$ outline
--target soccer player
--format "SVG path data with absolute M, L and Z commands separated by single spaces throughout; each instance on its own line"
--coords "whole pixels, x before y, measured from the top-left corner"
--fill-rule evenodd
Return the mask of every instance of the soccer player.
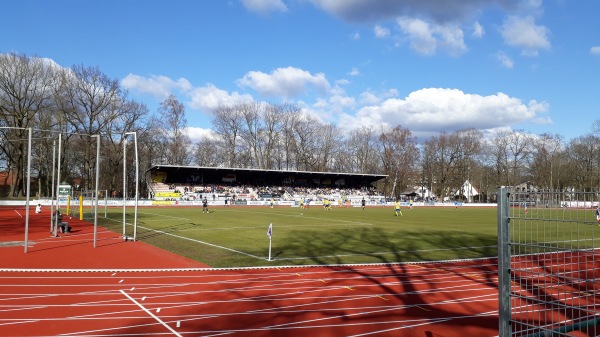
M 398 199 L 396 199 L 395 204 L 395 216 L 403 216 L 403 212 L 402 214 L 400 203 Z
M 596 210 L 596 217 L 599 224 L 600 222 L 600 205 Z
M 209 213 L 208 206 L 208 201 L 206 197 L 205 196 L 202 200 L 203 209 L 203 213 Z
M 364 211 L 366 207 L 366 202 L 364 198 L 364 196 L 361 201 L 362 210 Z

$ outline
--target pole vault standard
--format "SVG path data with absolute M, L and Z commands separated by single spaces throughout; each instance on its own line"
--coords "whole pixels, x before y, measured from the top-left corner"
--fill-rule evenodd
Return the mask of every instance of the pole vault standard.
M 136 170 L 135 173 L 135 195 L 134 214 L 134 218 L 133 241 L 137 240 L 137 222 L 138 212 L 139 190 L 139 166 L 138 155 L 137 136 L 137 132 L 128 132 L 124 134 L 123 149 L 123 238 L 127 241 L 126 228 L 126 199 L 127 183 L 126 185 L 127 178 L 126 161 L 126 157 L 127 135 L 133 135 L 134 141 L 135 163 Z
M 55 182 L 53 178 L 53 187 L 56 180 L 56 211 L 54 209 L 54 202 L 52 202 L 52 215 L 51 219 L 53 220 L 52 236 L 58 237 L 58 230 L 59 220 L 56 212 L 60 207 L 60 184 L 61 174 L 62 146 L 62 133 L 58 133 L 58 149 L 57 172 Z M 100 156 L 100 144 L 101 138 L 99 134 L 97 135 L 90 135 L 88 137 L 97 138 L 96 161 L 95 195 L 94 208 L 94 222 L 93 245 L 95 249 L 97 245 L 97 226 L 98 200 L 99 178 Z M 53 150 L 53 173 L 54 171 L 54 159 L 55 155 Z

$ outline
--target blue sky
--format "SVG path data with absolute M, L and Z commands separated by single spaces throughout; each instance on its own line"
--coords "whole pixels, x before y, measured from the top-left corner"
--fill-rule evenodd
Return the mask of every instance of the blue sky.
M 600 1 L 594 0 L 298 0 L 105 0 L 101 1 L 61 0 L 0 0 L 3 17 L 0 21 L 0 53 L 14 52 L 51 59 L 65 68 L 80 63 L 87 67 L 97 67 L 108 76 L 119 80 L 132 98 L 146 103 L 153 113 L 168 94 L 174 94 L 185 105 L 191 137 L 205 133 L 210 127 L 211 111 L 216 107 L 250 100 L 273 103 L 295 102 L 308 114 L 346 130 L 368 125 L 401 125 L 423 139 L 443 131 L 449 132 L 470 127 L 489 133 L 502 129 L 523 130 L 537 134 L 545 132 L 562 134 L 567 140 L 591 132 L 591 124 L 600 117 Z

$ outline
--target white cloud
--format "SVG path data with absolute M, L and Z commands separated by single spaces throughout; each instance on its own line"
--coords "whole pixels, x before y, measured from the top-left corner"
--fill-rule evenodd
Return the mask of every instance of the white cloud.
M 285 12 L 288 8 L 282 0 L 241 0 L 242 4 L 250 11 L 259 13 L 264 14 L 271 12 Z
M 378 104 L 384 100 L 394 97 L 397 97 L 398 93 L 397 89 L 390 89 L 383 92 L 375 92 L 368 90 L 361 93 L 359 97 L 360 97 L 359 102 L 363 105 L 374 105 Z
M 377 38 L 385 38 L 390 36 L 390 30 L 387 28 L 376 25 L 374 28 L 374 33 Z
M 406 17 L 402 17 L 396 20 L 403 33 L 407 35 L 410 42 L 411 48 L 420 54 L 427 55 L 431 55 L 436 53 L 438 49 L 442 49 L 451 55 L 457 56 L 465 52 L 467 49 L 464 43 L 463 32 L 459 27 L 452 24 L 440 25 L 426 22 L 420 19 L 415 19 Z
M 473 30 L 472 37 L 478 38 L 482 38 L 484 36 L 485 32 L 483 27 L 479 22 L 475 22 L 473 25 Z
M 353 97 L 348 95 L 342 87 L 334 86 L 330 91 L 329 96 L 316 99 L 315 103 L 306 111 L 312 111 L 312 114 L 317 114 L 321 115 L 319 119 L 328 123 L 333 123 L 338 117 L 338 115 L 343 114 L 346 109 L 353 109 L 356 105 L 356 99 Z
M 514 67 L 514 63 L 512 59 L 507 55 L 503 52 L 499 52 L 495 54 L 496 59 L 500 62 L 502 66 L 506 68 L 511 69 Z
M 355 68 L 352 68 L 350 72 L 346 73 L 350 76 L 359 76 L 360 74 L 360 70 L 359 72 L 358 68 L 354 67 Z
M 590 48 L 590 53 L 593 55 L 600 55 L 600 46 L 594 46 Z
M 162 100 L 168 97 L 175 90 L 185 92 L 191 90 L 192 86 L 188 80 L 181 78 L 175 81 L 168 77 L 164 76 L 152 76 L 148 78 L 132 74 L 129 74 L 121 80 L 121 84 L 125 89 L 147 94 L 151 95 L 157 99 Z
M 322 95 L 330 90 L 330 85 L 323 73 L 318 73 L 314 75 L 307 71 L 294 67 L 278 68 L 269 74 L 258 71 L 249 71 L 243 78 L 236 81 L 239 86 L 245 87 L 249 87 L 257 91 L 261 95 L 265 97 L 271 97 L 276 96 L 288 98 L 293 98 L 308 93 L 311 87 L 315 87 Z
M 190 99 L 190 103 L 189 104 L 191 108 L 203 111 L 212 111 L 220 106 L 224 106 L 251 101 L 253 100 L 252 96 L 247 94 L 240 94 L 236 92 L 231 93 L 231 94 L 224 90 L 218 88 L 211 84 L 207 84 L 206 86 L 193 89 L 188 95 Z
M 359 40 L 360 38 L 360 33 L 358 32 L 353 33 L 350 37 L 351 37 L 351 39 L 355 40 Z
M 512 46 L 517 47 L 522 49 L 524 55 L 529 56 L 535 56 L 540 49 L 549 49 L 551 45 L 548 39 L 549 30 L 545 26 L 537 25 L 535 23 L 535 19 L 531 16 L 519 17 L 521 16 L 508 16 L 504 21 L 501 30 L 501 34 L 506 44 Z
M 444 131 L 455 131 L 460 129 L 471 128 L 483 130 L 509 126 L 528 121 L 537 121 L 541 119 L 540 115 L 548 111 L 548 103 L 533 101 L 525 105 L 520 99 L 514 98 L 502 93 L 486 96 L 465 93 L 456 89 L 432 88 L 426 88 L 410 93 L 405 99 L 393 98 L 387 99 L 375 105 L 366 106 L 360 109 L 355 116 L 347 115 L 340 120 L 340 128 L 351 129 L 366 125 L 376 125 L 386 124 L 394 126 L 400 124 L 414 132 L 422 134 Z
M 203 138 L 216 139 L 217 139 L 217 135 L 211 129 L 207 129 L 195 127 L 187 127 L 185 131 L 186 135 L 190 138 L 192 142 L 196 143 L 198 141 Z

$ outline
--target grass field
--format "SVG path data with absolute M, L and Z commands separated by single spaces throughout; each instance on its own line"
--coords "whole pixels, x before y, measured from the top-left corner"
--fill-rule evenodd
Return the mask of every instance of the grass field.
M 497 210 L 493 207 L 416 207 L 412 209 L 403 208 L 403 216 L 395 217 L 393 207 L 351 208 L 334 208 L 327 212 L 321 207 L 313 207 L 304 210 L 288 207 L 236 207 L 212 207 L 209 214 L 203 214 L 201 208 L 187 207 L 155 207 L 138 209 L 137 239 L 214 267 L 270 266 L 408 262 L 489 257 L 497 256 Z M 109 208 L 107 218 L 99 211 L 99 224 L 120 233 L 122 232 L 122 208 Z M 133 208 L 127 208 L 127 234 L 133 234 Z M 273 223 L 272 260 L 268 261 L 269 250 L 268 225 Z

